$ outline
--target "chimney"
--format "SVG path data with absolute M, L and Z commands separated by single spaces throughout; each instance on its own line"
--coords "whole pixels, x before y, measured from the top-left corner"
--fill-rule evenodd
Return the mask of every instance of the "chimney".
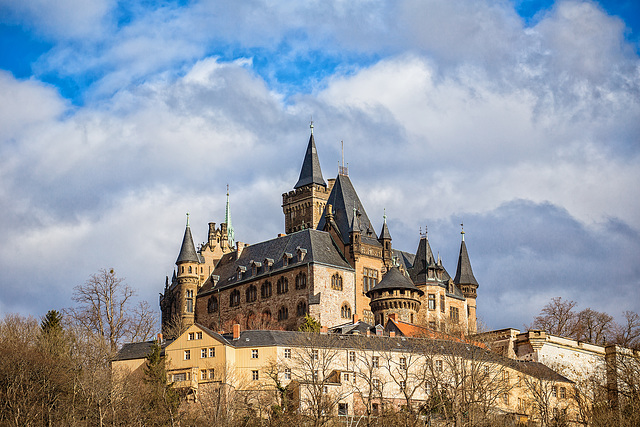
M 287 236 L 285 235 L 287 234 L 279 233 L 277 236 L 278 238 L 283 237 Z
M 240 335 L 240 325 L 238 324 L 234 324 L 233 327 L 233 340 L 235 340 L 239 339 Z
M 328 327 L 326 326 L 322 326 L 320 332 L 323 334 L 327 334 L 328 332 Z
M 367 329 L 366 334 L 368 337 L 372 334 L 371 333 L 370 329 Z
M 388 314 L 388 319 L 391 320 L 395 323 L 397 320 L 397 314 L 395 313 L 392 313 Z
M 358 323 L 358 315 L 354 313 L 353 316 L 353 321 L 354 325 L 356 323 Z
M 163 342 L 163 335 L 162 333 L 158 333 L 157 336 L 157 340 L 158 344 L 162 344 Z
M 239 258 L 245 246 L 246 245 L 242 242 L 238 242 L 240 241 L 236 242 L 237 246 L 236 245 L 237 256 L 236 254 L 236 259 Z
M 396 332 L 394 331 L 390 331 L 389 334 L 390 337 L 394 337 L 396 336 Z

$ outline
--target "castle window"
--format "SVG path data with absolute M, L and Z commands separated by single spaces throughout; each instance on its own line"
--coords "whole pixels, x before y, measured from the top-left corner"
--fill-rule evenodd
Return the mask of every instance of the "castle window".
M 185 270 L 183 265 L 181 268 L 181 273 L 184 273 Z
M 201 380 L 206 380 L 207 378 L 207 371 L 208 370 L 204 369 L 202 370 L 201 371 Z
M 192 268 L 190 265 L 188 268 L 188 273 L 192 273 Z
M 278 310 L 278 319 L 279 321 L 286 320 L 288 317 L 288 309 L 285 305 Z
M 341 276 L 337 273 L 332 276 L 331 281 L 331 288 L 334 290 L 342 291 L 343 289 L 343 281 Z
M 193 299 L 191 298 L 187 298 L 186 301 L 186 312 L 191 313 L 193 312 Z
M 173 382 L 184 381 L 186 381 L 187 377 L 187 374 L 184 372 L 181 373 L 173 374 Z
M 372 367 L 375 368 L 379 368 L 379 357 L 377 356 L 373 356 L 372 359 Z
M 440 295 L 440 310 L 443 314 L 445 311 L 445 297 L 444 295 Z
M 213 297 L 210 297 L 207 305 L 209 314 L 210 313 L 213 313 L 218 311 L 218 301 L 216 297 L 212 296 Z
M 378 271 L 373 269 L 364 268 L 363 273 L 363 292 L 365 293 L 374 288 L 378 281 Z
M 277 284 L 277 293 L 279 294 L 283 294 L 288 292 L 288 282 L 287 278 L 283 277 L 282 277 L 278 279 Z
M 565 387 L 560 387 L 559 392 L 559 397 L 562 399 L 566 398 L 566 391 Z
M 454 323 L 459 323 L 459 309 L 456 307 L 451 306 L 450 309 L 450 320 Z
M 435 363 L 435 368 L 436 372 L 442 372 L 443 370 L 443 364 L 442 360 L 436 360 Z
M 295 288 L 298 289 L 305 289 L 306 287 L 307 277 L 305 273 L 301 273 L 296 276 Z
M 196 335 L 196 339 L 202 339 L 202 332 L 197 332 Z
M 355 362 L 355 353 L 354 351 L 350 351 L 349 354 L 349 361 L 351 362 Z
M 188 333 L 187 340 L 192 340 L 196 339 L 193 337 L 195 337 L 195 333 L 191 332 L 192 333 Z
M 238 306 L 240 303 L 240 292 L 237 290 L 233 290 L 230 295 L 230 304 L 229 302 L 230 307 Z
M 351 310 L 350 306 L 346 303 L 342 305 L 341 310 L 341 317 L 346 319 L 350 319 L 351 317 Z
M 209 356 L 210 358 L 215 357 L 215 348 L 209 348 Z
M 258 359 L 258 349 L 252 349 L 251 354 L 251 358 L 254 359 Z
M 201 358 L 207 358 L 207 350 L 208 349 L 205 348 L 201 349 Z
M 247 288 L 246 293 L 246 302 L 253 302 L 257 300 L 257 288 L 253 285 L 252 285 Z
M 302 301 L 298 303 L 297 308 L 297 316 L 302 317 L 300 316 L 304 316 L 307 312 L 307 306 L 305 302 L 303 301 Z
M 261 298 L 265 299 L 271 297 L 272 293 L 272 287 L 271 283 L 267 281 L 268 282 L 263 283 L 261 287 Z

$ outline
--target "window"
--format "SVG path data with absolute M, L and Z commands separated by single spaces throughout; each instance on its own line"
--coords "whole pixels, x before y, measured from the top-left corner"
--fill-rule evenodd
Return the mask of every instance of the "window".
M 286 320 L 288 317 L 288 308 L 284 306 L 278 310 L 278 320 L 283 321 L 281 320 Z
M 346 382 L 350 381 L 349 380 L 349 373 L 343 373 L 343 380 Z
M 342 305 L 341 310 L 341 317 L 345 319 L 350 319 L 351 317 L 351 310 L 350 306 L 346 303 Z
M 353 351 L 349 351 L 349 361 L 351 362 L 355 362 L 355 352 Z
M 442 360 L 436 360 L 435 363 L 435 368 L 436 372 L 442 372 L 443 370 L 443 364 Z
M 343 281 L 341 276 L 337 273 L 332 276 L 331 281 L 331 288 L 334 290 L 342 291 L 343 289 Z
M 379 414 L 379 404 L 377 403 L 372 403 L 372 407 L 371 405 L 372 410 L 372 414 L 377 415 Z
M 230 295 L 230 304 L 229 302 L 230 307 L 238 306 L 240 303 L 240 294 L 239 290 L 235 289 L 237 290 L 233 290 Z
M 554 398 L 557 397 L 557 388 L 556 386 L 552 386 L 552 395 Z
M 301 317 L 306 315 L 307 311 L 307 307 L 306 302 L 302 301 L 300 301 L 297 306 L 296 312 L 298 317 Z
M 375 287 L 378 283 L 378 270 L 375 270 L 365 267 L 362 274 L 362 291 L 366 293 Z
M 456 307 L 451 306 L 450 309 L 450 320 L 454 323 L 459 323 L 459 309 Z
M 207 378 L 207 371 L 208 370 L 204 369 L 202 370 L 201 371 L 201 380 L 206 380 Z
M 399 382 L 399 386 L 402 391 L 404 391 L 406 388 L 406 381 L 402 380 Z
M 436 330 L 437 326 L 435 321 L 429 321 L 429 328 L 433 330 Z
M 207 350 L 208 349 L 205 348 L 201 349 L 201 358 L 207 358 Z
M 436 295 L 434 294 L 428 294 L 428 309 L 431 310 L 435 310 L 436 308 Z
M 373 356 L 372 359 L 372 365 L 374 368 L 378 368 L 379 366 L 379 357 L 377 356 Z
M 193 312 L 193 290 L 187 290 L 186 293 L 186 312 L 191 313 Z M 188 268 L 191 269 L 191 267 Z
M 443 314 L 445 311 L 445 297 L 444 295 L 440 295 L 440 310 Z
M 374 389 L 379 389 L 380 387 L 380 380 L 376 378 L 372 379 L 372 385 Z
M 215 357 L 215 348 L 209 348 L 209 356 L 210 358 Z
M 173 374 L 173 380 L 174 382 L 181 381 L 185 381 L 187 380 L 187 376 L 185 372 L 181 373 Z
M 254 359 L 258 359 L 258 349 L 252 349 L 251 354 L 251 358 Z
M 281 277 L 277 282 L 277 293 L 279 294 L 283 294 L 288 292 L 288 282 L 287 278 L 283 277 Z
M 213 296 L 209 298 L 207 306 L 209 314 L 210 313 L 217 312 L 218 310 L 218 301 L 216 297 Z
M 191 332 L 192 333 L 188 333 L 188 335 L 187 339 L 190 340 L 194 340 L 195 336 L 195 333 Z
M 400 368 L 404 370 L 408 369 L 407 368 L 406 362 L 406 358 L 405 357 L 401 357 L 400 360 Z
M 284 349 L 284 358 L 290 359 L 291 357 L 291 349 Z
M 209 369 L 208 374 L 209 372 L 209 379 L 212 380 L 215 378 L 215 374 L 214 369 Z
M 261 287 L 261 298 L 265 299 L 271 297 L 272 293 L 272 287 L 271 283 L 267 281 L 268 282 L 263 283 Z
M 295 288 L 298 289 L 305 289 L 306 287 L 307 281 L 307 277 L 305 273 L 301 273 L 296 276 L 295 283 Z
M 253 284 L 246 289 L 246 302 L 253 302 L 257 300 L 257 289 Z
M 284 372 L 284 376 L 285 380 L 291 380 L 291 369 L 289 368 L 285 368 Z
M 190 350 L 184 350 L 184 360 L 190 360 Z
M 313 349 L 311 352 L 311 359 L 314 360 L 318 360 L 319 356 L 318 351 L 317 349 Z
M 503 393 L 502 398 L 504 404 L 507 405 L 509 404 L 509 394 L 507 393 Z
M 202 338 L 202 332 L 197 332 L 196 335 L 196 339 L 201 340 Z
M 561 387 L 559 390 L 559 397 L 562 399 L 566 398 L 566 391 L 565 387 Z
M 252 370 L 252 380 L 255 381 L 259 380 L 259 371 L 257 370 Z
M 338 415 L 340 416 L 344 416 L 348 415 L 348 404 L 346 403 L 338 403 Z
M 503 381 L 507 382 L 508 384 L 509 378 L 509 372 L 505 371 L 504 370 L 502 377 L 503 377 Z

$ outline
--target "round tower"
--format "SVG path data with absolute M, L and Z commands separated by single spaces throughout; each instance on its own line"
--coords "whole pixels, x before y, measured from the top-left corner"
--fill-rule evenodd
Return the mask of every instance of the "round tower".
M 191 326 L 195 321 L 195 306 L 199 280 L 198 271 L 200 259 L 194 245 L 189 223 L 189 217 L 187 213 L 187 223 L 180 252 L 176 261 L 177 271 L 177 284 L 174 295 L 174 302 L 177 306 L 177 313 L 180 317 L 184 326 Z
M 409 323 L 414 323 L 417 319 L 417 315 L 421 305 L 420 298 L 425 293 L 416 287 L 408 277 L 401 272 L 398 268 L 394 266 L 384 275 L 382 279 L 373 289 L 369 290 L 366 294 L 371 300 L 370 304 L 376 324 L 380 324 L 384 326 L 388 321 L 390 314 L 394 314 L 397 320 Z

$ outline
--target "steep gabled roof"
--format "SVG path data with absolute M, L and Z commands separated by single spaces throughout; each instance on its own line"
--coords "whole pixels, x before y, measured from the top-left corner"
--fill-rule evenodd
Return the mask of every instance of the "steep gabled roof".
M 415 284 L 420 284 L 425 283 L 428 277 L 428 267 L 437 265 L 427 237 L 423 236 L 420 240 L 414 260 L 413 265 L 409 270 L 409 275 Z
M 473 274 L 471 265 L 467 251 L 466 245 L 464 240 L 462 240 L 460 250 L 456 274 L 454 281 L 455 284 L 470 284 L 474 285 L 479 286 L 477 281 Z
M 334 185 L 327 201 L 327 205 L 332 205 L 334 221 L 337 226 L 345 244 L 349 244 L 349 236 L 354 219 L 354 206 L 356 209 L 357 220 L 354 222 L 359 229 L 361 234 L 361 241 L 368 244 L 380 246 L 374 229 L 358 196 L 348 176 L 344 175 L 338 175 Z M 319 231 L 323 229 L 326 223 L 326 208 L 317 227 Z
M 294 187 L 296 189 L 311 184 L 317 184 L 326 187 L 326 183 L 323 178 L 315 144 L 313 133 L 311 133 L 308 145 L 298 180 Z
M 187 223 L 179 255 L 176 261 L 176 264 L 182 264 L 180 263 L 190 262 L 199 263 L 200 259 L 197 253 L 194 245 L 192 236 L 189 224 Z
M 280 271 L 313 263 L 321 264 L 352 271 L 353 269 L 343 257 L 335 245 L 329 233 L 311 229 L 307 229 L 262 242 L 252 245 L 245 246 L 238 258 L 237 251 L 225 254 L 215 267 L 214 274 L 219 277 L 216 289 L 223 289 L 247 281 L 252 281 L 261 276 L 268 277 Z M 262 262 L 266 259 L 274 260 L 270 268 L 263 263 L 261 267 L 254 276 L 252 269 L 252 262 Z M 213 284 L 209 279 L 199 291 L 199 295 L 205 294 L 213 289 Z M 298 249 L 306 250 L 303 259 L 299 261 L 297 256 L 287 257 L 287 263 L 284 262 L 285 254 L 296 254 Z M 239 278 L 238 271 L 242 267 L 246 268 L 246 274 Z

